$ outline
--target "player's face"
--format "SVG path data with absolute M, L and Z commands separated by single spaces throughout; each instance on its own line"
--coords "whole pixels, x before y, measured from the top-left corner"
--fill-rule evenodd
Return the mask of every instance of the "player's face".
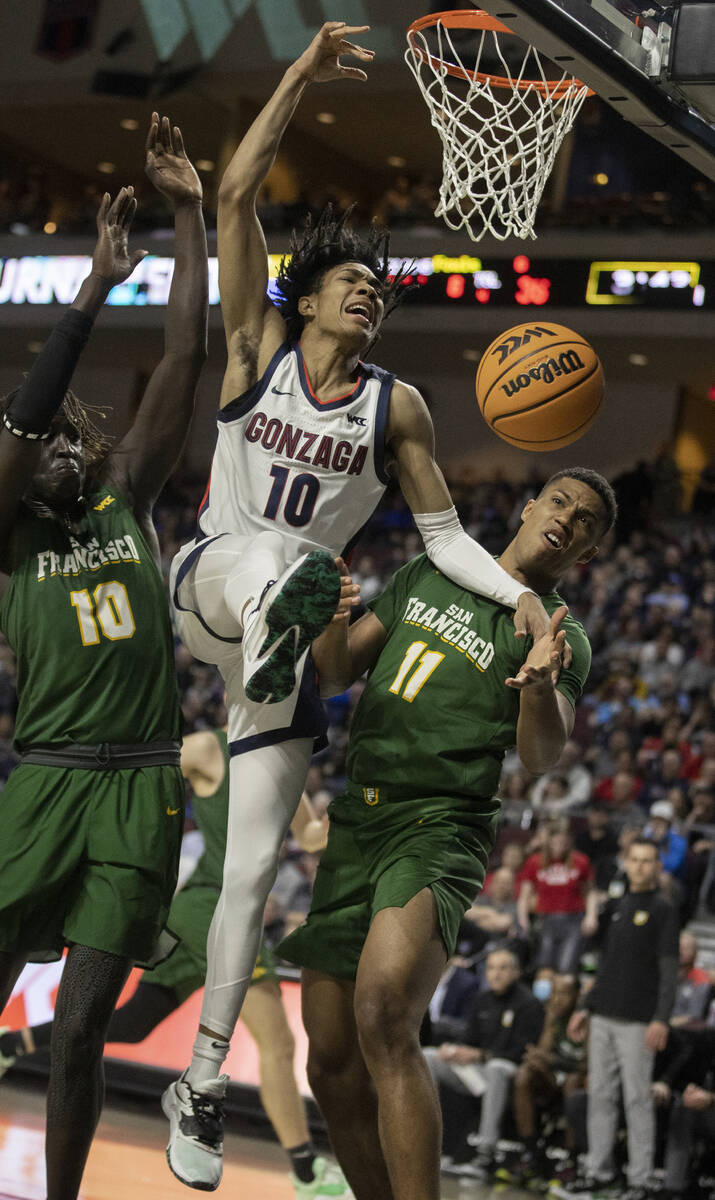
M 597 493 L 581 480 L 563 477 L 551 484 L 536 498 L 528 502 L 522 513 L 522 527 L 519 533 L 520 549 L 526 550 L 526 557 L 532 567 L 540 569 L 553 579 L 561 578 L 574 564 L 588 562 L 597 552 L 597 541 L 604 527 L 606 516 L 602 502 Z
M 50 428 L 50 438 L 43 443 L 39 463 L 32 482 L 32 494 L 49 503 L 76 499 L 82 492 L 86 470 L 81 435 L 61 412 L 54 419 Z
M 321 332 L 335 336 L 342 342 L 359 349 L 369 344 L 378 332 L 384 313 L 382 284 L 365 265 L 356 262 L 343 264 L 330 269 L 324 276 L 318 291 L 309 297 L 302 297 L 298 306 L 303 316 L 317 322 L 316 328 Z

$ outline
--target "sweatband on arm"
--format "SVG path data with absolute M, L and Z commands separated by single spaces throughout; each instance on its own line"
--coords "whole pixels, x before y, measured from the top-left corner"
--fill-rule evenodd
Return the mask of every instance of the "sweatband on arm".
M 62 317 L 53 330 L 26 378 L 8 405 L 3 417 L 6 428 L 17 437 L 32 440 L 43 440 L 47 438 L 52 421 L 62 404 L 80 355 L 89 337 L 94 320 L 84 312 L 71 308 Z
M 413 514 L 416 525 L 423 539 L 426 552 L 430 560 L 442 573 L 461 586 L 509 608 L 516 609 L 520 595 L 533 590 L 518 582 L 503 569 L 484 548 L 467 535 L 462 526 L 455 508 L 436 513 Z

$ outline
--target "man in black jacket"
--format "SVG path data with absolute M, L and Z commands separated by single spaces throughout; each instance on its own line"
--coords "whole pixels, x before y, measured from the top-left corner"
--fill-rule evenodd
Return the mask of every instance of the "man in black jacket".
M 493 1166 L 494 1150 L 509 1097 L 514 1075 L 528 1045 L 538 1042 L 544 1019 L 543 1006 L 519 979 L 520 969 L 517 957 L 511 950 L 502 948 L 491 951 L 486 964 L 487 989 L 479 993 L 472 1005 L 463 1044 L 444 1043 L 439 1047 L 428 1047 L 425 1052 L 432 1076 L 439 1088 L 444 1120 L 443 1152 L 457 1165 L 469 1163 L 468 1174 L 486 1179 Z M 473 1163 L 468 1162 L 473 1155 L 466 1138 L 480 1097 L 479 1152 Z
M 647 1200 L 654 1150 L 654 1118 L 651 1084 L 654 1053 L 665 1047 L 678 976 L 678 920 L 675 908 L 658 889 L 659 862 L 657 848 L 651 840 L 637 836 L 630 845 L 625 864 L 629 890 L 617 900 L 608 901 L 600 920 L 601 953 L 595 984 L 571 1019 L 568 1032 L 573 1039 L 583 1038 L 590 1015 L 587 1122 L 589 1147 L 586 1173 L 569 1188 L 570 1195 L 588 1196 L 617 1188 L 613 1162 L 613 1150 L 618 1123 L 620 1091 L 622 1087 L 628 1137 L 628 1189 L 621 1200 Z

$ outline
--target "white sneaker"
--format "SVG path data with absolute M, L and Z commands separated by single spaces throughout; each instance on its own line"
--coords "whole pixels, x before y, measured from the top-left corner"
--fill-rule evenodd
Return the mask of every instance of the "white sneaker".
M 166 1153 L 170 1169 L 181 1182 L 197 1190 L 212 1191 L 218 1188 L 222 1175 L 223 1133 L 223 1103 L 229 1076 L 224 1074 L 213 1080 L 202 1081 L 201 1090 L 196 1090 L 188 1083 L 188 1067 L 179 1080 L 169 1085 L 162 1097 L 162 1108 L 170 1123 L 170 1133 Z
M 342 1200 L 354 1200 L 353 1194 L 343 1174 L 338 1165 L 321 1156 L 314 1158 L 313 1167 L 314 1179 L 308 1183 L 301 1181 L 293 1173 L 291 1177 L 297 1200 L 317 1200 L 330 1197 Z
M 243 639 L 243 680 L 247 698 L 256 703 L 279 703 L 290 696 L 296 685 L 296 665 L 311 643 L 327 626 L 335 613 L 340 596 L 341 583 L 340 574 L 332 557 L 326 551 L 311 551 L 297 560 L 279 578 L 266 586 L 256 609 L 247 618 Z

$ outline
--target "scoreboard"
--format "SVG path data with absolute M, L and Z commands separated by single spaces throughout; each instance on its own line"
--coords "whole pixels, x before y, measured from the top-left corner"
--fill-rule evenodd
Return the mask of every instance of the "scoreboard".
M 583 258 L 540 259 L 521 254 L 511 257 L 462 255 L 451 256 L 440 253 L 409 260 L 409 273 L 404 283 L 411 286 L 408 304 L 469 307 L 489 306 L 522 309 L 546 308 L 631 307 L 666 310 L 715 309 L 715 261 L 621 260 L 602 261 Z M 70 304 L 92 265 L 88 255 L 27 255 L 0 259 L 0 311 L 3 306 Z M 114 307 L 163 306 L 167 301 L 173 270 L 173 258 L 149 254 L 138 266 L 129 280 L 113 289 L 107 303 Z M 217 258 L 209 257 L 209 295 L 212 306 L 219 303 Z M 275 281 L 281 254 L 269 255 L 269 293 L 275 297 Z M 392 272 L 403 266 L 402 258 L 390 259 Z

